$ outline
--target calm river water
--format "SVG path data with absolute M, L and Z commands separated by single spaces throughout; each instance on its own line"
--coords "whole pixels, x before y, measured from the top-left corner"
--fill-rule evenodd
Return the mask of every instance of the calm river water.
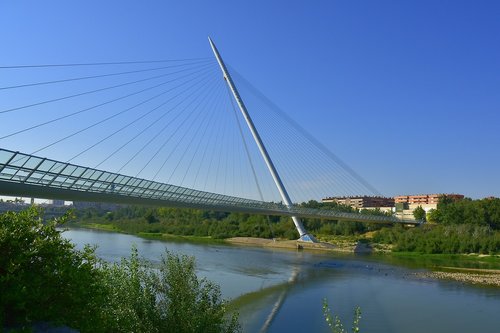
M 411 274 L 417 269 L 383 263 L 372 256 L 325 254 L 218 245 L 204 245 L 143 239 L 135 236 L 99 231 L 75 229 L 64 232 L 65 237 L 70 238 L 80 249 L 85 244 L 97 244 L 97 255 L 108 261 L 117 261 L 130 254 L 131 245 L 135 244 L 141 256 L 157 263 L 166 249 L 196 257 L 199 274 L 220 284 L 224 298 L 233 300 L 240 313 L 240 321 L 245 332 L 329 332 L 322 313 L 322 299 L 327 298 L 331 309 L 339 316 L 350 331 L 353 310 L 358 304 L 362 309 L 361 332 L 383 333 L 398 332 L 416 333 L 427 332 L 500 332 L 500 289 L 464 285 L 456 282 L 425 280 L 414 279 Z

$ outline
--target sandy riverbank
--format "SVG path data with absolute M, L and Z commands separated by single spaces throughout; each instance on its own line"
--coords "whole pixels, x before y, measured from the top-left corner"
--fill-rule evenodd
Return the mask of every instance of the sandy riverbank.
M 500 270 L 485 270 L 475 269 L 475 271 L 479 271 L 482 273 L 473 273 L 466 269 L 452 268 L 455 270 L 461 270 L 457 272 L 447 271 L 435 271 L 423 272 L 415 273 L 414 276 L 424 279 L 437 279 L 452 280 L 467 283 L 500 287 Z
M 321 251 L 346 252 L 353 253 L 370 253 L 374 251 L 369 245 L 358 242 L 347 242 L 338 244 L 324 243 L 326 242 L 315 243 L 305 242 L 294 240 L 276 240 L 259 238 L 249 237 L 232 237 L 224 240 L 228 243 L 236 245 L 251 246 L 255 246 L 271 248 L 294 249 L 306 250 Z
M 303 242 L 295 240 L 279 240 L 267 239 L 251 237 L 235 237 L 224 240 L 231 244 L 237 245 L 250 246 L 255 246 L 271 248 L 296 249 L 321 250 L 319 251 L 332 251 L 339 250 L 336 246 L 326 243 L 313 243 Z
M 374 250 L 366 244 L 361 243 L 353 244 L 348 243 L 344 244 L 336 245 L 328 243 L 312 243 L 302 242 L 295 240 L 276 240 L 248 237 L 235 237 L 226 239 L 226 242 L 236 245 L 251 246 L 256 246 L 268 248 L 297 249 L 303 250 L 339 252 L 362 253 L 369 253 Z M 435 271 L 419 272 L 411 274 L 415 277 L 421 279 L 439 279 L 452 280 L 466 283 L 477 284 L 500 287 L 500 270 L 490 269 L 467 268 L 440 266 Z

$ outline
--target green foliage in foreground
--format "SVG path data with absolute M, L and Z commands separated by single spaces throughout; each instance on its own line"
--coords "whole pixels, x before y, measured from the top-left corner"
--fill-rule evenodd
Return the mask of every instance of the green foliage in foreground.
M 62 238 L 56 227 L 58 221 L 42 224 L 37 210 L 32 209 L 19 213 L 7 213 L 0 215 L 0 311 L 0 327 L 29 328 L 33 323 L 41 321 L 70 326 L 83 332 L 234 332 L 240 329 L 235 315 L 227 319 L 225 304 L 222 300 L 219 288 L 212 283 L 196 276 L 194 258 L 181 256 L 166 252 L 159 268 L 153 270 L 152 263 L 140 262 L 137 251 L 133 250 L 130 259 L 125 259 L 119 264 L 111 265 L 98 261 L 92 248 L 87 247 L 82 251 L 76 250 L 73 244 Z
M 83 251 L 75 251 L 73 245 L 61 238 L 60 233 L 55 229 L 56 221 L 43 225 L 36 210 L 32 209 L 18 213 L 8 212 L 0 216 L 0 319 L 1 327 L 28 324 L 33 321 L 45 320 L 62 321 L 69 325 L 88 330 L 92 327 L 92 318 L 96 316 L 94 312 L 104 301 L 103 291 L 99 282 L 102 271 L 95 269 L 97 260 L 92 250 L 88 247 Z
M 195 262 L 193 257 L 182 255 L 178 256 L 168 252 L 162 259 L 159 269 L 155 270 L 151 263 L 139 260 L 137 250 L 133 249 L 130 259 L 122 259 L 121 263 L 109 266 L 104 271 L 104 282 L 109 292 L 106 307 L 106 331 L 113 332 L 176 332 L 180 333 L 199 332 L 234 332 L 240 329 L 235 314 L 227 321 L 225 304 L 221 299 L 220 287 L 204 279 L 198 279 L 195 272 Z
M 323 313 L 326 322 L 333 333 L 347 333 L 341 320 L 337 315 L 333 316 L 326 299 L 323 299 Z M 352 332 L 355 333 L 359 333 L 360 331 L 359 325 L 360 325 L 361 314 L 361 310 L 359 306 L 357 306 L 354 311 L 353 319 Z

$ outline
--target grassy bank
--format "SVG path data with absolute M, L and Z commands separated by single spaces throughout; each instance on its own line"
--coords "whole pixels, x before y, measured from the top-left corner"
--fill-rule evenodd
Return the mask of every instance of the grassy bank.
M 153 232 L 136 232 L 134 233 L 123 230 L 118 226 L 114 224 L 90 223 L 79 223 L 71 222 L 66 225 L 73 228 L 81 228 L 99 230 L 105 231 L 122 233 L 134 235 L 142 238 L 149 239 L 163 240 L 167 241 L 178 242 L 186 242 L 200 244 L 229 244 L 226 240 L 222 239 L 216 239 L 209 236 L 187 236 Z
M 403 261 L 406 263 L 413 263 L 415 267 L 423 267 L 437 270 L 438 269 L 442 269 L 448 267 L 454 267 L 468 269 L 484 269 L 486 270 L 491 269 L 500 270 L 500 255 L 489 255 L 467 254 L 430 254 L 410 252 L 391 252 L 390 256 L 394 261 L 396 263 Z
M 200 236 L 188 236 L 168 234 L 158 233 L 154 233 L 140 232 L 135 235 L 144 238 L 149 239 L 153 239 L 169 241 L 178 242 L 187 242 L 201 244 L 217 244 L 228 245 L 229 243 L 224 239 L 215 239 L 209 236 L 202 237 Z
M 119 232 L 124 232 L 114 225 L 110 224 L 89 223 L 84 223 L 85 224 L 73 224 L 70 226 L 75 227 L 80 227 L 92 229 L 102 230 L 106 231 Z

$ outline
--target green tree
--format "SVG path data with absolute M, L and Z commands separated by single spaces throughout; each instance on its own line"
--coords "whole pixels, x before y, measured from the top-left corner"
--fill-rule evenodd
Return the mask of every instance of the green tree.
M 414 209 L 413 214 L 416 220 L 421 220 L 425 221 L 426 219 L 426 213 L 424 209 L 420 206 L 418 206 L 418 207 Z
M 155 211 L 153 209 L 149 209 L 144 216 L 146 222 L 150 224 L 155 223 L 159 221 L 157 217 L 155 215 Z
M 96 307 L 103 302 L 103 291 L 99 284 L 101 273 L 94 268 L 97 262 L 93 249 L 87 247 L 82 251 L 77 251 L 70 242 L 62 238 L 56 226 L 68 217 L 42 225 L 39 209 L 31 208 L 20 213 L 8 212 L 0 215 L 0 327 L 13 326 L 24 327 L 36 321 L 60 322 L 89 332 L 95 321 L 100 321 L 95 312 Z
M 226 319 L 226 303 L 222 300 L 219 287 L 206 279 L 199 279 L 196 274 L 194 257 L 173 254 L 167 251 L 158 269 L 153 269 L 152 263 L 139 259 L 137 250 L 133 249 L 130 259 L 122 259 L 121 263 L 112 265 L 105 268 L 105 284 L 110 291 L 103 311 L 107 317 L 104 330 L 110 332 L 170 332 L 175 333 L 216 332 L 239 332 L 239 326 L 236 314 Z
M 159 307 L 167 323 L 170 332 L 186 333 L 191 332 L 214 332 L 233 332 L 239 330 L 236 316 L 232 316 L 230 320 L 225 319 L 226 308 L 225 307 L 225 302 L 222 301 L 219 287 L 206 279 L 200 279 L 196 276 L 194 257 L 190 257 L 185 255 L 178 256 L 168 252 L 163 259 L 158 281 L 158 288 L 156 291 L 160 298 Z
M 433 223 L 439 223 L 441 219 L 440 215 L 440 211 L 436 209 L 430 209 L 426 215 L 426 220 Z

